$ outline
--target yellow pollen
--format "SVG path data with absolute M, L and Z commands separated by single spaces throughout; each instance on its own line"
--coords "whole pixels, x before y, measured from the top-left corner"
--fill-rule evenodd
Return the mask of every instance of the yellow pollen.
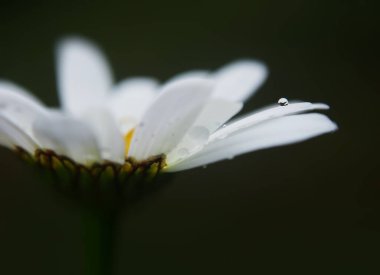
M 135 129 L 130 130 L 124 137 L 125 143 L 125 156 L 129 155 L 128 154 L 129 149 L 131 144 L 132 138 L 134 134 Z

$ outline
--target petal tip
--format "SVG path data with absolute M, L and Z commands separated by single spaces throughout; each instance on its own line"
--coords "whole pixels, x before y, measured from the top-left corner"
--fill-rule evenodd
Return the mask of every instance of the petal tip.
M 324 110 L 329 110 L 330 108 L 330 106 L 324 103 L 315 103 L 314 105 L 317 109 Z
M 68 35 L 70 36 L 65 36 L 59 39 L 56 43 L 55 47 L 55 51 L 58 57 L 60 56 L 64 56 L 67 54 L 90 52 L 95 53 L 93 54 L 101 56 L 103 55 L 102 51 L 95 42 L 92 41 L 82 36 L 78 35 Z
M 75 35 L 70 35 L 59 38 L 56 44 L 58 48 L 63 47 L 81 45 L 93 45 L 94 43 L 80 35 L 77 35 L 73 34 Z
M 161 91 L 176 89 L 183 87 L 192 87 L 196 88 L 199 87 L 203 87 L 206 89 L 212 89 L 215 85 L 215 80 L 213 80 L 204 76 L 193 76 L 195 77 L 187 78 L 176 79 L 174 80 L 169 82 L 162 86 Z

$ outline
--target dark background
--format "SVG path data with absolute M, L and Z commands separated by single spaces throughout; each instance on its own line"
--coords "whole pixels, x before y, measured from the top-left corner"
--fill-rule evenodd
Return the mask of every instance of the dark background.
M 172 184 L 160 193 L 123 214 L 116 250 L 117 274 L 292 274 L 379 274 L 380 243 L 379 108 L 380 101 L 378 69 L 378 59 L 380 29 L 378 1 L 300 1 L 248 0 L 244 1 L 153 1 L 146 3 L 139 1 L 48 1 L 32 2 L 2 1 L 0 8 L 0 78 L 6 78 L 26 87 L 49 105 L 56 106 L 58 102 L 55 85 L 53 46 L 61 36 L 71 34 L 81 34 L 99 43 L 109 57 L 117 80 L 130 75 L 152 75 L 163 81 L 178 72 L 190 69 L 215 69 L 235 59 L 249 57 L 264 60 L 270 68 L 270 77 L 255 97 L 247 103 L 244 112 L 271 104 L 281 97 L 327 103 L 332 107 L 328 114 L 340 127 L 338 132 L 295 145 L 256 152 L 209 166 L 176 174 Z M 1 191 L 0 196 L 0 274 L 80 274 L 83 251 L 80 214 L 76 207 L 61 200 L 36 179 L 32 169 L 7 150 L 0 148 Z

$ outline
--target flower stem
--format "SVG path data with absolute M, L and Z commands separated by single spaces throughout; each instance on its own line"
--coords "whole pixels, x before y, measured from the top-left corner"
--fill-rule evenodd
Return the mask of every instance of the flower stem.
M 117 219 L 117 215 L 116 211 L 106 211 L 98 209 L 85 209 L 83 212 L 83 237 L 82 235 L 84 246 L 84 274 L 87 275 L 105 275 L 103 274 L 112 275 L 113 273 L 113 250 L 115 227 Z

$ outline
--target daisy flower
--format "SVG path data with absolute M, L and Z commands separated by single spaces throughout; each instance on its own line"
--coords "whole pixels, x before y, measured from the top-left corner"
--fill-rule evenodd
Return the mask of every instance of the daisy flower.
M 192 71 L 180 74 L 161 85 L 155 79 L 147 77 L 130 78 L 115 84 L 107 60 L 99 49 L 89 41 L 79 38 L 70 38 L 60 41 L 56 51 L 58 88 L 61 108 L 49 108 L 31 94 L 19 86 L 7 81 L 0 81 L 0 144 L 15 150 L 40 166 L 58 170 L 63 167 L 75 174 L 84 173 L 86 177 L 101 177 L 105 172 L 112 179 L 116 178 L 121 181 L 132 174 L 156 174 L 160 172 L 174 172 L 202 166 L 257 150 L 299 142 L 336 130 L 337 126 L 326 115 L 309 112 L 328 109 L 327 105 L 319 103 L 299 102 L 289 102 L 285 99 L 280 99 L 278 104 L 244 116 L 232 119 L 243 108 L 243 103 L 255 93 L 267 77 L 267 69 L 264 64 L 253 60 L 242 60 L 231 63 L 214 72 L 206 71 Z

